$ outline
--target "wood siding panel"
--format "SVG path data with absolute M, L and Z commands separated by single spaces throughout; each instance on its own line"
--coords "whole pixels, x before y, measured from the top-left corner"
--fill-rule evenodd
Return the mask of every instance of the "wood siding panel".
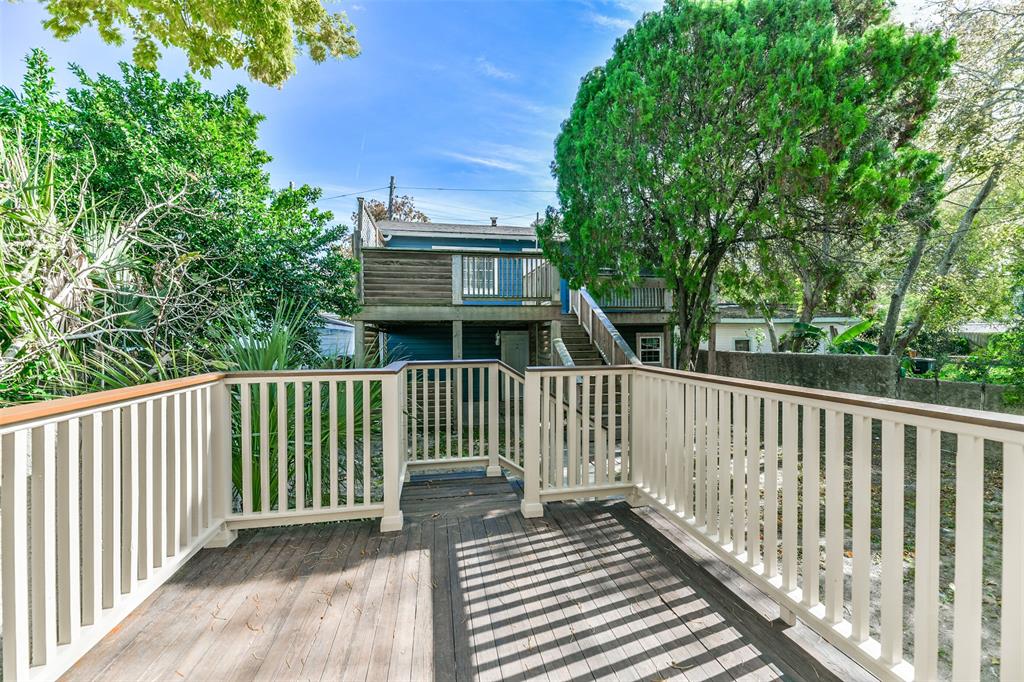
M 385 249 L 381 250 L 363 250 L 364 303 L 368 305 L 403 304 L 428 305 L 450 305 L 452 300 L 452 271 L 450 254 Z

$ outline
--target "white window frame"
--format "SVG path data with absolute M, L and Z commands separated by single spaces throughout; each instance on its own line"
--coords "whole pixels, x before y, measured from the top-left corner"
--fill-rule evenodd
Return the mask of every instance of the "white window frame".
M 664 334 L 660 333 L 637 333 L 636 338 L 637 356 L 645 365 L 656 366 L 664 366 Z M 658 344 L 657 346 L 658 358 L 657 362 L 644 362 L 643 358 L 643 354 L 645 350 L 649 352 L 655 349 L 644 349 L 642 342 L 646 340 L 657 340 Z

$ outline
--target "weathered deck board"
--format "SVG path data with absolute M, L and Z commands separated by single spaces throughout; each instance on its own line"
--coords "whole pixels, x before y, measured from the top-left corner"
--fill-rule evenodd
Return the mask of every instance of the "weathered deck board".
M 842 656 L 817 641 L 817 661 L 766 614 L 765 600 L 721 585 L 723 569 L 695 556 L 678 532 L 643 510 L 632 511 L 622 504 L 550 504 L 545 519 L 522 519 L 516 493 L 507 481 L 462 475 L 407 484 L 402 497 L 407 523 L 402 533 L 382 535 L 373 521 L 246 531 L 232 548 L 202 551 L 67 674 L 67 680 L 115 679 L 416 680 L 463 680 L 812 679 L 843 676 Z

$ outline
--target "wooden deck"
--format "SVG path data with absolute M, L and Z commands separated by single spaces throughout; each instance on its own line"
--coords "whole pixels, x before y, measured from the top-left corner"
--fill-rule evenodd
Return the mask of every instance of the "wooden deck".
M 759 592 L 701 552 L 685 535 L 659 523 L 654 515 L 619 504 L 551 504 L 544 519 L 526 520 L 519 515 L 517 491 L 504 479 L 452 476 L 407 484 L 402 503 L 407 523 L 402 533 L 382 535 L 374 522 L 352 522 L 247 531 L 228 549 L 203 550 L 72 669 L 64 679 L 142 680 L 157 679 L 273 680 L 666 679 L 844 679 L 865 673 L 801 628 L 789 628 L 765 618 L 772 607 Z

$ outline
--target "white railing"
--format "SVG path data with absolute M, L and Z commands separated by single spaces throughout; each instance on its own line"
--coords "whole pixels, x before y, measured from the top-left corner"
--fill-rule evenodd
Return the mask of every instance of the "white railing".
M 607 310 L 665 310 L 667 306 L 666 290 L 662 281 L 655 284 L 631 287 L 626 294 L 610 293 L 599 297 L 598 302 L 602 309 Z
M 461 298 L 467 300 L 531 301 L 542 302 L 557 298 L 559 283 L 558 272 L 543 256 L 511 252 L 484 254 L 461 254 L 461 268 Z
M 0 410 L 0 468 L 2 472 L 2 547 L 3 675 L 8 680 L 49 679 L 57 677 L 102 638 L 197 551 L 214 540 L 223 517 L 226 498 L 214 440 L 215 426 L 222 420 L 220 375 L 206 375 L 182 380 Z
M 550 398 L 550 386 L 576 394 L 569 379 L 581 371 L 530 370 L 526 382 L 526 463 L 523 514 L 539 516 L 544 499 L 597 497 L 624 492 L 633 503 L 648 503 L 699 539 L 778 601 L 787 620 L 798 617 L 882 679 L 980 679 L 983 664 L 1003 680 L 1024 680 L 1024 496 L 1024 418 L 649 368 L 619 367 L 602 371 L 605 382 L 618 383 L 623 432 L 618 438 L 616 487 L 588 472 L 573 449 L 587 439 L 588 422 L 567 423 Z
M 551 354 L 551 363 L 553 366 L 568 367 L 574 367 L 575 363 L 570 354 L 562 338 L 556 337 L 551 340 L 552 353 Z
M 490 475 L 499 475 L 502 463 L 517 471 L 522 471 L 522 376 L 507 366 L 497 361 L 407 362 L 404 372 L 405 422 L 401 430 L 407 465 L 413 468 L 442 466 L 446 468 L 486 466 Z
M 5 679 L 57 678 L 200 548 L 228 544 L 238 528 L 354 518 L 381 518 L 382 531 L 402 528 L 400 497 L 404 475 L 417 467 L 485 466 L 492 476 L 505 467 L 524 474 L 524 514 L 541 515 L 544 501 L 626 495 L 628 501 L 652 505 L 779 601 L 785 619 L 798 617 L 875 674 L 886 679 L 974 679 L 997 672 L 1003 680 L 1024 679 L 1024 425 L 1024 418 L 636 366 L 531 368 L 524 377 L 495 360 L 393 364 L 383 369 L 209 375 L 0 410 L 0 539 L 2 543 L 3 667 Z
M 535 516 L 542 501 L 622 494 L 632 489 L 630 445 L 630 401 L 632 376 L 620 368 L 599 367 L 589 368 L 532 368 L 527 372 L 525 384 L 525 425 L 536 426 L 525 430 L 526 448 L 524 513 Z
M 56 679 L 200 549 L 230 544 L 239 528 L 379 517 L 382 531 L 402 529 L 402 514 L 399 507 L 404 460 L 399 451 L 401 382 L 406 364 L 400 362 L 383 369 L 324 371 L 212 374 L 0 410 L 0 543 L 2 547 L 3 677 L 10 680 Z
M 381 247 L 385 245 L 383 237 L 374 219 L 366 209 L 365 202 L 360 201 L 360 219 L 357 223 L 358 230 L 361 240 L 361 246 L 370 247 Z
M 591 341 L 598 350 L 608 365 L 630 364 L 639 365 L 640 361 L 597 303 L 586 289 L 570 290 L 570 312 L 575 314 L 580 324 L 587 333 Z
M 401 478 L 397 441 L 389 447 L 388 439 L 398 433 L 397 413 L 387 405 L 399 403 L 399 365 L 383 370 L 357 370 L 282 372 L 233 375 L 225 380 L 230 403 L 231 425 L 229 442 L 222 444 L 232 455 L 232 506 L 224 521 L 229 529 L 357 518 L 385 517 L 381 528 L 401 528 L 397 489 L 390 497 L 386 486 Z
M 499 452 L 499 461 L 520 476 L 523 472 L 524 458 L 523 417 L 524 377 L 513 369 L 502 364 L 499 368 L 500 414 L 503 419 L 503 448 Z

